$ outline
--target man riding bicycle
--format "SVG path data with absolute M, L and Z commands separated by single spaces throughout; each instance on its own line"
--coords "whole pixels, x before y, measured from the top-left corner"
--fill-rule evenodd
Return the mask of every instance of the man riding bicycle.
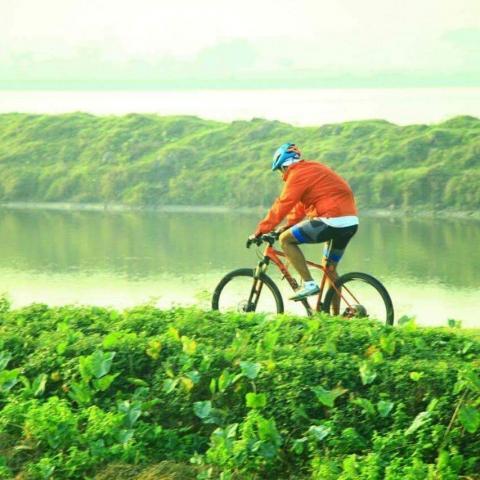
M 285 184 L 282 191 L 263 220 L 258 224 L 256 232 L 249 237 L 249 241 L 273 230 L 286 216 L 286 225 L 276 230 L 281 234 L 279 238 L 283 251 L 290 262 L 301 276 L 303 284 L 291 299 L 299 300 L 319 292 L 319 287 L 309 271 L 303 254 L 298 245 L 304 243 L 318 243 L 329 242 L 324 250 L 322 263 L 330 270 L 332 281 L 337 278 L 336 267 L 343 255 L 347 245 L 358 229 L 357 211 L 352 190 L 346 181 L 331 169 L 319 162 L 304 160 L 299 149 L 292 143 L 285 143 L 277 149 L 273 158 L 272 171 L 280 171 Z

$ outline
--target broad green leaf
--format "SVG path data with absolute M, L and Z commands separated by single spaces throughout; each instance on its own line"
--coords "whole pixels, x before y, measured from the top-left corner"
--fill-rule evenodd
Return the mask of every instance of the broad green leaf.
M 107 352 L 105 353 L 101 350 L 97 350 L 90 356 L 91 362 L 91 370 L 94 376 L 98 379 L 109 373 L 113 359 L 117 352 Z
M 303 453 L 303 452 L 305 448 L 305 444 L 308 440 L 308 438 L 307 437 L 303 437 L 298 439 L 293 440 L 291 449 L 294 453 L 299 455 L 299 454 Z
M 103 340 L 102 344 L 103 348 L 108 349 L 114 348 L 118 346 L 120 343 L 123 337 L 124 332 L 113 332 L 109 334 L 103 339 Z
M 155 360 L 159 358 L 161 353 L 162 345 L 160 341 L 158 340 L 151 340 L 148 344 L 148 346 L 146 350 L 146 354 L 151 358 Z
M 279 332 L 273 331 L 265 334 L 265 335 L 262 342 L 265 350 L 268 351 L 272 351 L 274 348 L 278 340 L 279 334 Z
M 321 425 L 319 426 L 311 426 L 308 431 L 307 433 L 311 435 L 315 440 L 320 441 L 322 440 L 331 433 L 331 429 L 332 428 Z
M 116 377 L 120 375 L 120 373 L 116 373 L 116 374 L 107 375 L 99 379 L 94 380 L 93 383 L 96 389 L 102 391 L 106 391 L 110 386 L 115 379 Z
M 398 324 L 404 332 L 412 332 L 417 330 L 417 326 L 415 317 L 402 316 L 398 321 Z
M 256 393 L 250 392 L 246 394 L 246 403 L 247 407 L 252 408 L 261 408 L 266 406 L 267 402 L 267 395 L 264 393 Z
M 163 387 L 163 391 L 167 394 L 168 394 L 174 391 L 179 381 L 179 379 L 166 379 L 164 382 Z
M 8 352 L 4 351 L 1 351 L 0 354 L 0 371 L 4 370 L 8 364 L 12 357 L 12 355 Z
M 466 381 L 462 379 L 458 379 L 453 388 L 453 394 L 456 395 L 466 388 L 467 384 L 467 382 Z
M 145 380 L 139 378 L 129 377 L 128 376 L 127 381 L 130 383 L 134 385 L 146 387 L 150 386 L 149 385 Z
M 345 393 L 348 390 L 341 388 L 337 387 L 332 390 L 327 390 L 322 387 L 323 386 L 313 387 L 312 389 L 320 403 L 328 407 L 333 407 L 336 398 Z
M 133 438 L 134 431 L 129 429 L 123 429 L 118 432 L 116 436 L 117 441 L 122 444 L 125 444 Z
M 6 393 L 17 384 L 19 380 L 18 377 L 20 373 L 20 369 L 15 369 L 11 370 L 4 370 L 0 372 L 0 392 Z
M 193 389 L 194 385 L 193 381 L 189 378 L 185 376 L 184 376 L 180 378 L 180 380 L 181 384 L 187 392 L 191 391 Z
M 194 384 L 198 384 L 200 380 L 201 377 L 199 372 L 197 370 L 193 370 L 186 373 L 185 376 L 191 380 Z
M 271 358 L 264 361 L 264 364 L 268 372 L 271 372 L 275 370 L 277 364 Z
M 227 416 L 227 412 L 224 410 L 219 409 L 215 408 L 212 407 L 211 411 L 208 416 L 204 419 L 203 420 L 204 423 L 209 424 L 223 425 L 225 424 L 225 420 Z
M 208 400 L 206 401 L 199 401 L 194 403 L 193 407 L 195 415 L 203 420 L 207 418 L 210 414 L 212 410 L 212 402 Z
M 224 392 L 232 383 L 233 379 L 233 375 L 226 369 L 224 369 L 218 379 L 218 389 L 220 392 Z
M 423 377 L 424 373 L 422 372 L 411 371 L 409 375 L 410 379 L 414 380 L 413 381 L 417 382 Z
M 67 332 L 71 331 L 70 326 L 67 321 L 61 321 L 63 322 L 59 322 L 56 327 L 58 332 Z
M 359 369 L 362 383 L 363 385 L 367 385 L 373 382 L 376 378 L 377 374 L 373 369 L 370 363 L 368 362 L 362 362 L 362 363 Z
M 34 396 L 37 397 L 43 394 L 44 393 L 47 380 L 48 376 L 44 373 L 42 373 L 35 378 L 32 384 L 32 391 Z
M 257 377 L 261 367 L 259 363 L 256 363 L 248 361 L 243 361 L 239 363 L 243 374 L 250 379 L 254 379 Z
M 167 333 L 171 338 L 175 340 L 180 341 L 180 335 L 179 330 L 172 326 L 170 326 L 167 331 Z
M 31 383 L 29 379 L 26 376 L 22 375 L 20 377 L 19 375 L 19 380 L 24 386 L 26 390 L 30 390 L 31 388 Z
M 381 400 L 377 404 L 377 409 L 381 417 L 387 417 L 390 413 L 394 407 L 394 403 L 393 402 Z
M 380 337 L 380 346 L 383 351 L 389 355 L 393 355 L 395 351 L 396 347 L 396 340 L 394 334 L 389 334 L 391 335 L 385 335 Z
M 333 340 L 329 339 L 330 340 L 325 341 L 320 348 L 321 351 L 326 353 L 333 354 L 337 353 L 337 348 L 336 344 Z
M 65 352 L 68 346 L 68 342 L 66 341 L 62 341 L 64 342 L 59 342 L 56 347 L 56 351 L 58 355 L 63 355 Z
M 439 399 L 437 398 L 433 398 L 429 403 L 427 407 L 427 411 L 429 412 L 433 412 L 434 411 L 436 407 L 439 402 Z
M 264 442 L 270 443 L 274 446 L 279 446 L 281 443 L 281 436 L 276 426 L 275 420 L 272 418 L 267 419 L 259 416 L 257 426 L 258 424 L 258 435 L 260 439 Z
M 195 340 L 190 338 L 186 336 L 182 336 L 181 338 L 182 346 L 183 351 L 188 355 L 192 355 L 196 352 L 197 344 Z
M 232 446 L 234 441 L 237 434 L 238 423 L 233 423 L 228 425 L 224 428 L 216 428 L 212 433 L 210 439 L 213 444 L 217 446 L 222 446 L 222 448 L 230 449 Z
M 379 364 L 384 362 L 384 357 L 382 352 L 381 351 L 377 351 L 373 353 L 369 359 L 369 360 L 372 365 L 376 364 Z
M 80 374 L 83 380 L 86 382 L 90 381 L 93 376 L 93 374 L 91 364 L 91 358 L 88 356 L 80 356 L 79 359 L 79 368 Z
M 235 438 L 238 426 L 238 423 L 234 423 L 229 425 L 224 429 L 224 430 L 226 438 Z
M 480 377 L 472 370 L 474 369 L 470 369 L 463 373 L 463 375 L 466 381 L 466 385 L 473 391 L 479 393 L 480 393 Z
M 367 413 L 373 416 L 375 415 L 375 408 L 371 401 L 365 398 L 357 398 L 352 402 L 358 405 Z
M 409 428 L 406 430 L 405 435 L 409 435 L 413 434 L 416 430 L 426 423 L 430 418 L 431 414 L 427 411 L 423 411 L 418 414 L 413 421 Z
M 212 395 L 214 395 L 216 391 L 217 387 L 217 380 L 214 378 L 212 378 L 209 385 L 209 389 Z
M 90 403 L 93 397 L 93 393 L 85 382 L 74 383 L 71 384 L 70 392 L 69 390 L 68 394 L 71 398 L 80 405 L 85 405 Z
M 480 412 L 476 409 L 470 406 L 465 406 L 460 409 L 459 414 L 459 419 L 462 424 L 469 433 L 475 433 L 480 426 Z
M 461 320 L 457 320 L 449 318 L 448 321 L 448 326 L 451 328 L 461 328 Z
M 142 412 L 141 405 L 138 403 L 134 403 L 132 404 L 128 401 L 124 401 L 119 403 L 118 407 L 119 411 L 125 414 L 125 423 L 127 427 L 132 428 L 140 416 Z
M 208 354 L 203 354 L 202 357 L 200 364 L 198 367 L 200 373 L 208 373 L 210 369 L 210 367 L 213 361 L 213 356 Z

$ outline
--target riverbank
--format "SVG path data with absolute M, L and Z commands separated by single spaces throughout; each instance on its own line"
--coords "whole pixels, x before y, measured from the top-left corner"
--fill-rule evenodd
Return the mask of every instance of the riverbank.
M 210 213 L 214 214 L 221 213 L 262 214 L 269 208 L 267 206 L 247 207 L 240 207 L 205 205 L 168 205 L 146 206 L 131 205 L 110 203 L 106 204 L 96 203 L 54 202 L 4 202 L 0 204 L 0 208 L 15 209 L 82 211 L 122 212 L 133 211 L 169 212 L 176 213 L 187 212 Z M 360 209 L 359 214 L 372 217 L 393 217 L 397 218 L 406 216 L 410 217 L 466 219 L 473 220 L 480 220 L 480 211 L 467 211 L 448 209 L 439 210 L 435 211 L 419 207 L 404 209 L 399 208 L 381 209 Z

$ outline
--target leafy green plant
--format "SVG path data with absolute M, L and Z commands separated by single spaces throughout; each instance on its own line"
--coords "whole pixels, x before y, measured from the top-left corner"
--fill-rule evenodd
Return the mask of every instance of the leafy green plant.
M 480 383 L 479 370 L 480 342 L 457 328 L 422 329 L 409 319 L 399 328 L 386 327 L 365 319 L 346 321 L 321 315 L 306 317 L 223 314 L 190 308 L 160 310 L 147 305 L 121 312 L 93 307 L 51 307 L 35 305 L 23 309 L 3 311 L 1 321 L 0 386 L 0 475 L 32 479 L 51 478 L 56 480 L 92 478 L 107 465 L 119 462 L 143 468 L 166 461 L 184 466 L 193 461 L 198 478 L 249 479 L 266 478 L 398 480 L 474 478 L 480 468 Z

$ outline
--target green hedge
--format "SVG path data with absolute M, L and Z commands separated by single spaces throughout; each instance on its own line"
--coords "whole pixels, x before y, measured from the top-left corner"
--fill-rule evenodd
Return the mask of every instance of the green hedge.
M 159 310 L 146 305 L 123 312 L 93 307 L 70 307 L 52 308 L 39 304 L 12 311 L 4 301 L 0 317 L 0 478 L 46 479 L 131 478 L 194 478 L 251 479 L 272 478 L 402 480 L 480 478 L 480 342 L 455 328 L 419 329 L 411 321 L 393 329 L 368 321 L 348 321 L 322 316 L 311 318 L 233 314 L 225 315 L 193 309 Z

